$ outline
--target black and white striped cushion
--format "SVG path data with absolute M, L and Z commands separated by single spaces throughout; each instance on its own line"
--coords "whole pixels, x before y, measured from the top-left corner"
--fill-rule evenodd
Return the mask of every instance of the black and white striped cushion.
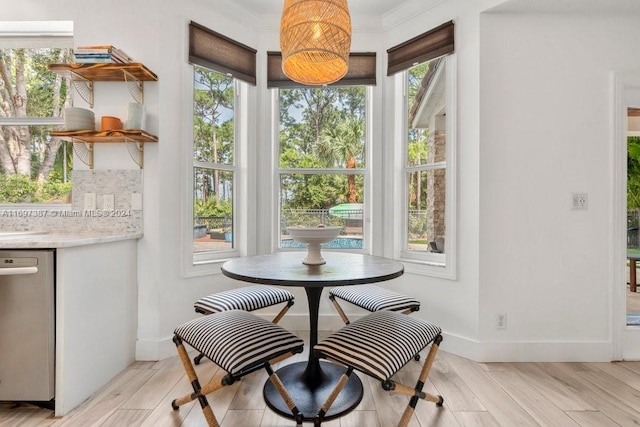
M 375 285 L 352 285 L 350 286 L 343 286 L 332 288 L 329 293 L 334 296 L 373 312 L 382 310 L 401 311 L 414 307 L 420 307 L 420 302 L 415 299 Z
M 316 345 L 313 349 L 319 357 L 329 358 L 348 365 L 381 381 L 387 380 L 392 376 L 441 333 L 441 329 L 435 325 L 412 316 L 390 311 L 379 311 L 368 315 L 344 327 Z
M 278 325 L 241 310 L 232 310 L 197 318 L 182 325 L 175 329 L 175 334 L 198 351 L 202 353 L 230 374 L 238 374 L 249 368 L 255 367 L 273 358 L 289 352 L 302 352 L 303 340 Z
M 194 307 L 197 312 L 207 314 L 216 313 L 235 309 L 240 310 L 251 311 L 267 307 L 294 299 L 294 295 L 290 292 L 279 288 L 262 285 L 256 285 L 233 289 L 209 295 L 200 299 L 194 303 Z

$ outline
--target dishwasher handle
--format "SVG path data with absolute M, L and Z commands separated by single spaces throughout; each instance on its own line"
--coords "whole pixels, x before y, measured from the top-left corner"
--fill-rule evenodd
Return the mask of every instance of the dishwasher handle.
M 38 267 L 34 266 L 30 267 L 18 267 L 0 268 L 0 276 L 19 275 L 36 274 L 38 271 Z

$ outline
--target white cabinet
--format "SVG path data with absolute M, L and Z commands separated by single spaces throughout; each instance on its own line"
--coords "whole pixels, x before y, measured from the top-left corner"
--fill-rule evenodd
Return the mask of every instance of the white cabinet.
M 137 239 L 127 239 L 113 242 L 58 248 L 56 258 L 56 357 L 55 416 L 65 415 L 93 394 L 124 369 L 134 362 L 137 330 Z

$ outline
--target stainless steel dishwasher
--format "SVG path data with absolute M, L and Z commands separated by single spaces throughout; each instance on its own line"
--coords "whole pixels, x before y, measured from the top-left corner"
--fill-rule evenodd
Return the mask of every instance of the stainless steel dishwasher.
M 0 250 L 0 400 L 13 401 L 54 402 L 55 369 L 55 294 L 54 249 L 30 250 L 17 250 Z

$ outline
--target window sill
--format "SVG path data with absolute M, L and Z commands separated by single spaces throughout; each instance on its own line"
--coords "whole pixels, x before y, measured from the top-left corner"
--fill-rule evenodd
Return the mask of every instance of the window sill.
M 401 256 L 398 260 L 405 265 L 405 273 L 415 274 L 416 275 L 440 278 L 450 280 L 456 280 L 456 275 L 455 268 L 450 263 L 440 262 L 436 260 L 429 260 L 404 257 Z
M 185 267 L 183 275 L 185 277 L 196 277 L 220 273 L 220 268 L 224 262 L 237 257 L 240 256 L 239 251 L 230 251 L 222 253 L 196 253 Z

